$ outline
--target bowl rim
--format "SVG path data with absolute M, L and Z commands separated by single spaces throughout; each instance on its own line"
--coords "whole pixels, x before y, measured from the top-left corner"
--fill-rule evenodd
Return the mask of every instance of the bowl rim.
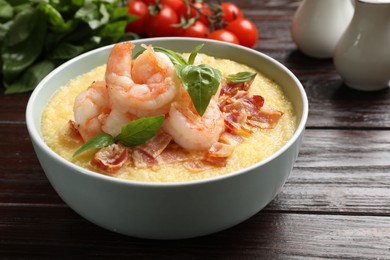
M 34 123 L 33 107 L 47 81 L 58 73 L 64 68 L 86 57 L 112 48 L 115 44 L 108 45 L 91 50 L 67 61 L 56 68 L 40 81 L 32 93 L 27 103 L 25 116 L 26 118 L 26 125 L 31 139 L 40 149 L 48 154 L 50 158 L 58 161 L 66 166 L 67 168 L 90 177 L 105 181 L 111 182 L 122 185 L 132 185 L 144 187 L 172 187 L 194 185 L 199 185 L 205 183 L 209 183 L 232 178 L 252 170 L 273 160 L 279 156 L 292 146 L 296 142 L 300 135 L 304 133 L 308 116 L 309 105 L 307 96 L 303 86 L 296 76 L 285 66 L 275 59 L 257 50 L 238 45 L 209 39 L 178 37 L 157 37 L 144 39 L 130 40 L 134 44 L 138 44 L 147 43 L 151 44 L 163 41 L 176 41 L 220 44 L 242 49 L 247 52 L 251 52 L 254 55 L 266 60 L 275 66 L 281 68 L 294 82 L 298 88 L 302 102 L 302 115 L 293 136 L 278 150 L 270 156 L 256 163 L 244 168 L 218 176 L 196 180 L 161 182 L 153 182 L 130 180 L 107 175 L 89 170 L 75 164 L 67 160 L 56 153 L 47 145 Z

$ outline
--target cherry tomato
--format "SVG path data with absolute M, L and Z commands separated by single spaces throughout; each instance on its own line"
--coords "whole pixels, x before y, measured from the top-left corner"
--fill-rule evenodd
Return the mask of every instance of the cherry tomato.
M 193 4 L 192 2 L 193 7 L 188 6 L 184 3 L 180 6 L 179 11 L 179 15 L 188 19 L 190 19 L 196 17 L 198 12 L 197 10 L 199 10 L 198 19 L 207 26 L 209 25 L 209 22 L 206 16 L 211 16 L 212 12 L 209 7 L 207 3 L 198 2 L 194 2 Z
M 181 7 L 183 4 L 183 0 L 160 0 L 160 4 L 169 6 L 174 10 L 176 14 L 179 14 L 179 11 Z
M 180 29 L 179 32 L 179 36 L 190 37 L 203 38 L 207 38 L 209 31 L 208 27 L 203 23 L 200 21 L 196 21 L 196 22 L 187 28 L 185 29 Z
M 243 13 L 239 7 L 232 3 L 228 2 L 225 2 L 221 4 L 224 15 L 223 20 L 226 22 L 230 22 L 234 20 L 244 18 L 244 17 Z
M 128 23 L 127 27 L 126 28 L 126 32 L 133 32 L 139 34 L 142 32 L 143 28 L 143 24 L 145 17 L 148 13 L 148 8 L 146 4 L 144 2 L 136 0 L 133 0 L 128 2 L 128 13 L 134 15 L 138 16 L 138 19 L 132 22 Z
M 147 5 L 154 5 L 155 4 L 155 0 L 142 0 L 142 2 L 143 2 Z
M 254 23 L 251 21 L 247 19 L 243 18 L 243 19 L 234 20 L 227 25 L 225 29 L 231 32 L 236 35 L 241 45 L 252 48 L 253 47 L 254 47 L 258 39 L 258 31 Z
M 145 18 L 143 25 L 143 30 L 147 36 L 151 37 L 155 37 L 170 36 L 176 35 L 177 28 L 171 26 L 179 23 L 179 17 L 172 8 L 166 5 L 163 5 L 160 11 L 155 15 L 148 14 Z
M 218 30 L 216 30 L 212 32 L 208 35 L 208 38 L 211 39 L 223 41 L 231 43 L 240 44 L 239 40 L 236 35 L 226 30 L 222 29 Z

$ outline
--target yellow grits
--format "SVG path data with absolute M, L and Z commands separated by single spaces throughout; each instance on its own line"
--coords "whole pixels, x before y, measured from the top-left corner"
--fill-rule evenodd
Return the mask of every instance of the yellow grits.
M 265 100 L 264 107 L 270 107 L 283 112 L 284 114 L 274 129 L 258 129 L 242 143 L 235 147 L 234 153 L 229 159 L 226 167 L 216 167 L 199 172 L 190 171 L 180 162 L 168 165 L 156 166 L 149 168 L 123 167 L 118 173 L 112 175 L 119 178 L 150 182 L 175 182 L 196 180 L 218 176 L 250 166 L 272 155 L 284 145 L 292 136 L 296 129 L 296 120 L 291 102 L 285 96 L 279 85 L 258 72 L 250 90 L 251 93 L 263 96 Z M 105 66 L 101 66 L 72 80 L 68 85 L 60 88 L 47 104 L 42 116 L 42 131 L 45 142 L 55 152 L 66 159 L 82 167 L 99 172 L 90 162 L 94 154 L 93 150 L 85 152 L 73 158 L 73 154 L 83 143 L 64 136 L 63 131 L 69 120 L 73 120 L 73 104 L 76 96 L 94 81 L 104 79 Z M 221 71 L 224 76 L 244 71 L 256 72 L 251 67 L 228 60 L 215 58 L 201 54 L 199 54 L 197 59 Z

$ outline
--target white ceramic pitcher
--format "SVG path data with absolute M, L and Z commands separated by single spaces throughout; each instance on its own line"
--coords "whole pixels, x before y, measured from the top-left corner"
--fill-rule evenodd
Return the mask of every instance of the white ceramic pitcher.
M 336 47 L 334 55 L 334 64 L 336 69 L 347 85 L 358 90 L 373 91 L 383 89 L 390 86 L 390 0 L 356 0 L 355 5 L 355 14 L 349 26 L 344 33 Z
M 333 57 L 334 49 L 341 36 L 347 27 L 351 20 L 354 12 L 353 4 L 351 0 L 303 0 L 297 10 L 293 18 L 291 26 L 291 34 L 293 40 L 301 51 L 307 55 L 318 58 L 329 58 Z

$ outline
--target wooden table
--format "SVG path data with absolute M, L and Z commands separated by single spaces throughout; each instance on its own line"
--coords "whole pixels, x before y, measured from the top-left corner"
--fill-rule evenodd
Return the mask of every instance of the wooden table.
M 80 217 L 61 200 L 49 183 L 34 153 L 25 125 L 25 109 L 30 93 L 5 96 L 1 90 L 0 101 L 0 257 L 36 258 L 55 258 L 72 256 L 149 258 L 156 257 L 160 259 L 183 258 L 201 259 L 228 258 L 313 258 L 376 259 L 390 258 L 390 89 L 369 94 L 355 91 L 345 86 L 333 66 L 331 59 L 320 60 L 307 57 L 297 50 L 291 39 L 289 31 L 292 17 L 299 3 L 297 0 L 235 1 L 255 23 L 260 31 L 260 38 L 256 48 L 283 63 L 295 73 L 304 86 L 309 98 L 310 112 L 302 148 L 290 178 L 279 195 L 266 208 L 250 219 L 228 230 L 204 237 L 175 241 L 144 240 L 120 235 L 101 228 Z

